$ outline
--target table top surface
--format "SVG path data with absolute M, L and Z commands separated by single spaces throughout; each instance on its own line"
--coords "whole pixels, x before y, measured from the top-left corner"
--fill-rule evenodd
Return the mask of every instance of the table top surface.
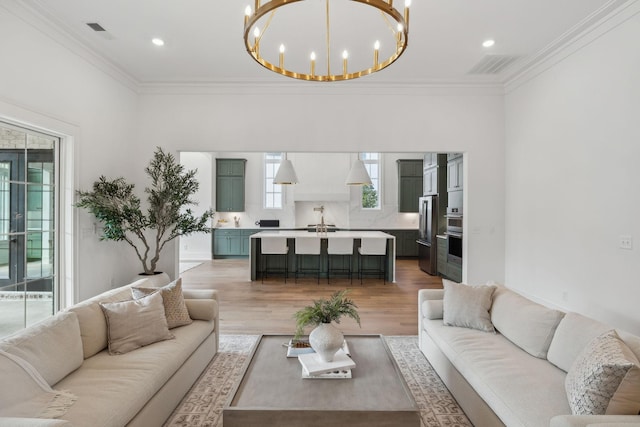
M 356 230 L 352 231 L 338 231 L 323 233 L 317 233 L 304 230 L 270 230 L 266 231 L 262 231 L 249 236 L 253 239 L 265 237 L 272 237 L 276 236 L 289 238 L 304 237 L 320 237 L 324 239 L 335 237 L 343 237 L 360 239 L 363 238 L 380 238 L 395 239 L 395 236 L 381 231 L 360 231 Z
M 242 379 L 227 406 L 234 409 L 245 409 L 249 410 L 257 408 L 286 409 L 386 411 L 417 411 L 417 406 L 384 340 L 378 335 L 355 335 L 345 336 L 353 359 L 356 364 L 351 379 L 303 379 L 301 366 L 297 358 L 287 358 L 285 345 L 292 336 L 278 335 L 263 335 L 257 343 Z

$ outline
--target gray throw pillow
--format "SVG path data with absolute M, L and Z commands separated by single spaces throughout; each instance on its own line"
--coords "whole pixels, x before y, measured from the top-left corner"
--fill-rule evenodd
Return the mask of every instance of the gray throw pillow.
M 443 279 L 444 292 L 443 305 L 443 321 L 444 325 L 470 328 L 488 332 L 496 332 L 490 318 L 489 311 L 491 307 L 493 293 L 496 287 L 494 286 L 472 286 L 464 284 L 460 284 Z

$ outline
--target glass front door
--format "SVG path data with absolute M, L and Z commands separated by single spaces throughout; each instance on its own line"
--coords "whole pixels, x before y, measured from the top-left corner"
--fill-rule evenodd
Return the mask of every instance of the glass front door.
M 56 305 L 56 270 L 55 266 L 56 230 L 56 157 L 58 138 L 0 123 L 0 338 L 52 315 Z

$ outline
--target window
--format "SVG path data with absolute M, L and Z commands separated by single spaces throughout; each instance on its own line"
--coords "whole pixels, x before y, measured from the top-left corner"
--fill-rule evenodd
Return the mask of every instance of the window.
M 371 179 L 372 183 L 371 185 L 366 185 L 362 187 L 362 209 L 380 209 L 381 203 L 381 190 L 380 186 L 381 180 L 381 153 L 360 153 L 360 156 Z
M 265 153 L 264 160 L 264 209 L 283 209 L 283 195 L 282 186 L 274 183 L 274 179 L 284 155 L 281 153 Z
M 54 311 L 58 288 L 56 261 L 57 233 L 57 152 L 59 145 L 59 138 L 6 124 L 0 122 L 0 336 L 7 335 L 52 315 Z

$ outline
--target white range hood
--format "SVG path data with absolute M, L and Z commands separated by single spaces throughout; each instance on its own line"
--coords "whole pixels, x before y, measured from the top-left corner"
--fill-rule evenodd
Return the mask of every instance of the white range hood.
M 351 153 L 289 153 L 288 158 L 293 162 L 298 178 L 298 184 L 293 185 L 294 201 L 320 202 L 327 201 L 335 201 L 348 202 L 350 198 L 350 187 L 345 184 L 345 180 L 349 172 L 351 164 Z

